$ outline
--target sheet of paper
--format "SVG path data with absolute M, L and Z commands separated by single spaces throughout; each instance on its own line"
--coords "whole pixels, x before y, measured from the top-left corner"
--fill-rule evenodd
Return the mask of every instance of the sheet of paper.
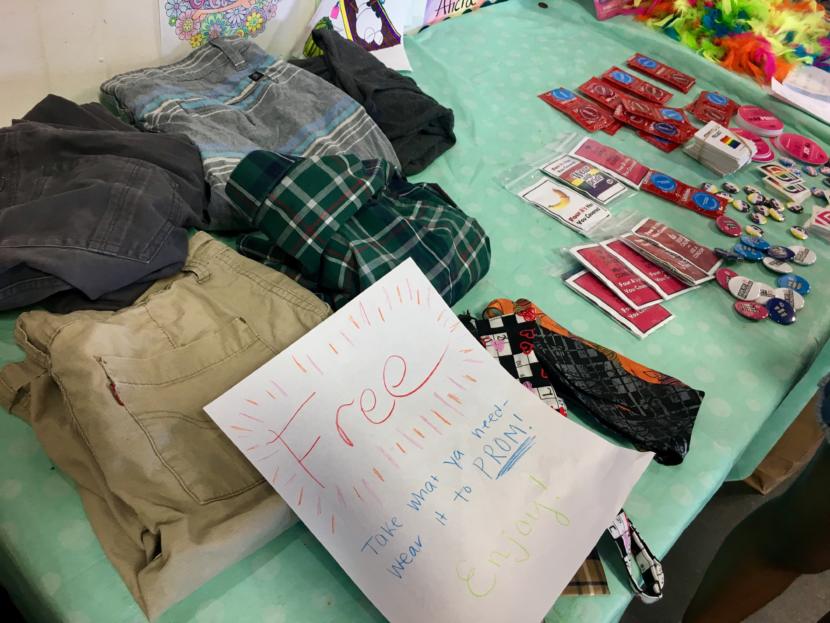
M 405 25 L 410 13 L 410 0 L 387 0 L 383 3 L 372 0 L 322 0 L 310 23 L 312 27 L 324 18 L 328 18 L 333 28 L 345 38 L 353 41 L 374 55 L 389 68 L 396 70 L 410 70 L 411 66 L 404 50 L 403 35 Z
M 826 124 L 830 125 L 830 102 L 816 97 L 812 97 L 799 90 L 793 89 L 773 78 L 771 82 L 771 87 L 773 95 L 787 103 L 808 113 Z
M 554 412 L 507 373 L 457 319 L 412 260 L 407 260 L 339 311 L 204 409 L 291 507 L 380 611 L 392 622 L 540 622 L 622 505 L 653 455 L 618 447 Z

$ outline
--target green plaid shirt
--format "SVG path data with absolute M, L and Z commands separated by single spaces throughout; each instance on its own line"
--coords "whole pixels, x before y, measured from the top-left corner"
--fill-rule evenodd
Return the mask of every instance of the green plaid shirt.
M 476 220 L 466 215 L 436 185 L 407 183 L 384 161 L 362 161 L 354 155 L 312 156 L 307 158 L 291 157 L 264 151 L 255 151 L 244 158 L 233 172 L 226 188 L 227 195 L 236 208 L 249 218 L 257 232 L 242 236 L 237 243 L 240 252 L 290 276 L 335 307 L 340 307 L 407 258 L 414 260 L 449 305 L 457 301 L 489 270 L 490 256 L 489 239 Z

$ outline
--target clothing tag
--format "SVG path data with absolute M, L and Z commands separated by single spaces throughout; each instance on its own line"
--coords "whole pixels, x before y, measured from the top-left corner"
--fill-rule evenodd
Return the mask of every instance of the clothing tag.
M 260 80 L 260 79 L 265 75 L 258 71 L 252 72 L 249 76 L 250 79 L 255 82 Z

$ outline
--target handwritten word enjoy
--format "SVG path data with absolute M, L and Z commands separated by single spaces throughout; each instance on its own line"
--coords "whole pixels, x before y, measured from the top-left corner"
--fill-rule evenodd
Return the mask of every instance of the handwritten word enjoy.
M 354 444 L 341 423 L 341 416 L 349 415 L 353 410 L 358 410 L 368 422 L 374 425 L 384 424 L 394 413 L 397 404 L 397 400 L 414 395 L 425 386 L 437 371 L 444 359 L 449 348 L 447 344 L 437 361 L 422 380 L 411 389 L 407 390 L 400 389 L 407 377 L 408 368 L 406 359 L 399 355 L 392 355 L 387 358 L 383 366 L 380 379 L 385 395 L 381 394 L 384 404 L 376 416 L 375 412 L 378 406 L 378 395 L 372 387 L 365 387 L 358 396 L 347 402 L 341 403 L 336 410 L 335 417 L 335 425 L 338 433 L 345 444 L 353 448 Z
M 529 537 L 544 519 L 551 519 L 561 526 L 568 527 L 571 521 L 566 514 L 555 508 L 551 500 L 540 501 L 539 497 L 548 493 L 548 487 L 540 478 L 529 474 L 528 479 L 542 491 L 521 518 L 514 520 L 510 531 L 502 529 L 493 548 L 488 555 L 484 566 L 469 565 L 464 559 L 456 564 L 456 577 L 464 583 L 468 592 L 475 597 L 484 597 L 493 591 L 497 585 L 499 572 L 509 563 L 518 564 L 525 562 L 531 558 L 531 545 Z

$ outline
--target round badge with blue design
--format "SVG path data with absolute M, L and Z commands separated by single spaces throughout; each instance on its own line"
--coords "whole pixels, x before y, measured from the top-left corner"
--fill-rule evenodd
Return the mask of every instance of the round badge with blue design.
M 760 251 L 764 251 L 770 248 L 770 243 L 763 238 L 747 234 L 741 234 L 740 239 L 741 243 L 752 248 Z
M 756 249 L 741 243 L 737 243 L 733 248 L 733 250 L 736 254 L 749 261 L 760 261 L 764 257 L 762 253 Z
M 623 84 L 629 84 L 633 82 L 633 77 L 630 75 L 620 70 L 613 70 L 610 75 L 613 79 Z
M 574 93 L 568 89 L 562 87 L 554 89 L 549 93 L 556 99 L 562 101 L 568 101 L 576 98 Z
M 720 209 L 720 203 L 716 197 L 708 193 L 699 191 L 694 193 L 692 196 L 692 201 L 698 208 L 707 211 L 716 211 Z
M 791 260 L 795 257 L 795 253 L 787 247 L 780 245 L 770 246 L 764 250 L 768 256 L 776 260 L 787 262 Z
M 724 106 L 728 104 L 729 99 L 718 93 L 708 93 L 707 96 L 710 102 L 720 106 Z
M 810 293 L 811 287 L 808 281 L 800 275 L 789 274 L 787 275 L 783 275 L 779 277 L 776 283 L 780 287 L 793 289 L 796 292 L 804 296 Z
M 671 192 L 677 187 L 677 183 L 673 178 L 661 173 L 653 173 L 650 180 L 657 188 L 665 192 Z
M 683 117 L 678 111 L 669 108 L 665 108 L 660 110 L 661 114 L 664 118 L 676 121 L 684 121 Z
M 795 311 L 792 305 L 785 300 L 777 297 L 773 297 L 768 300 L 766 304 L 769 314 L 769 318 L 781 325 L 788 325 L 793 324 L 796 320 Z
M 643 67 L 652 69 L 657 67 L 657 62 L 652 59 L 645 57 L 637 57 L 637 63 Z

